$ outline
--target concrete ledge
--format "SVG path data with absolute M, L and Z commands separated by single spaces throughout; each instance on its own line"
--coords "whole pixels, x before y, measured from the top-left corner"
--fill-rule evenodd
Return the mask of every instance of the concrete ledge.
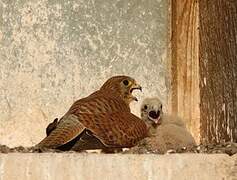
M 0 154 L 0 180 L 12 180 L 16 179 L 23 180 L 49 180 L 53 179 L 62 180 L 72 180 L 81 179 L 92 180 L 97 179 L 102 180 L 106 179 L 119 180 L 131 180 L 135 179 L 144 180 L 157 180 L 155 179 L 167 180 L 172 179 L 179 180 L 200 180 L 237 179 L 237 155 L 231 156 L 232 157 L 222 154 L 214 154 L 210 155 L 202 154 L 183 154 L 161 155 L 142 155 L 100 154 L 89 154 L 67 153 L 46 153 L 38 154 L 34 153 L 30 154 L 18 153 L 12 153 L 8 154 Z

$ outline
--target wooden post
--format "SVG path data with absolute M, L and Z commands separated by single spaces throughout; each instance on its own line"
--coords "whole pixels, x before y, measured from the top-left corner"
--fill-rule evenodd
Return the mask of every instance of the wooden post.
M 194 136 L 196 141 L 199 142 L 200 138 L 200 114 L 199 103 L 200 99 L 199 92 L 199 59 L 198 46 L 199 42 L 198 23 L 199 23 L 198 18 L 198 3 L 194 0 L 172 0 L 171 5 L 172 12 L 171 27 L 171 69 L 171 108 L 173 114 L 177 114 L 184 119 L 188 128 Z
M 204 0 L 200 0 L 199 4 L 200 14 L 200 94 L 201 130 L 201 137 L 203 142 L 220 142 L 221 140 L 228 141 L 233 141 L 237 142 L 237 0 L 218 0 L 212 1 Z
M 237 141 L 237 0 L 217 0 L 213 1 L 209 0 L 171 0 L 172 18 L 172 23 L 171 28 L 172 32 L 171 47 L 171 85 L 172 89 L 171 102 L 172 113 L 176 113 L 185 120 L 188 127 L 198 142 L 204 142 Z

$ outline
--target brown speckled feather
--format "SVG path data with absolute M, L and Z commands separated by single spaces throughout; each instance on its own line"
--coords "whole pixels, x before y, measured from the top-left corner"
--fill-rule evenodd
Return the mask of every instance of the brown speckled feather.
M 81 133 L 82 133 L 85 128 L 78 120 L 78 117 L 72 114 L 70 115 L 64 116 L 60 121 L 55 129 L 45 138 L 38 144 L 37 143 L 37 147 L 56 148 L 70 141 L 76 137 Z
M 74 139 L 78 136 L 82 134 L 84 130 L 89 130 L 92 134 L 93 138 L 95 137 L 107 147 L 131 147 L 135 145 L 140 140 L 147 136 L 147 127 L 145 123 L 139 118 L 134 115 L 130 112 L 129 104 L 120 97 L 120 92 L 116 90 L 113 86 L 113 82 L 105 83 L 100 90 L 95 92 L 89 96 L 85 98 L 79 100 L 74 103 L 66 114 L 62 117 L 57 126 L 50 134 L 37 145 L 39 147 L 43 147 L 56 148 L 65 144 Z M 90 143 L 90 148 L 95 149 L 94 145 Z M 85 144 L 84 142 L 77 144 Z M 125 78 L 121 76 L 120 79 Z M 115 78 L 116 82 L 118 80 Z
M 140 118 L 137 117 L 129 112 L 118 112 L 114 113 L 110 113 L 104 114 L 106 113 L 96 115 L 84 114 L 83 115 L 81 119 L 82 123 L 88 125 L 86 128 L 90 130 L 93 134 L 96 137 L 104 144 L 108 147 L 131 147 L 135 145 L 140 140 L 147 136 L 147 127 Z M 88 120 L 86 119 L 90 120 L 90 123 L 83 123 L 87 121 Z
M 106 146 L 97 138 L 88 130 L 84 130 L 76 139 L 69 143 L 73 145 L 71 147 L 69 146 L 70 151 L 71 150 L 78 151 L 88 150 L 99 149 L 107 149 L 107 146 Z M 67 143 L 65 146 L 67 146 L 68 147 Z

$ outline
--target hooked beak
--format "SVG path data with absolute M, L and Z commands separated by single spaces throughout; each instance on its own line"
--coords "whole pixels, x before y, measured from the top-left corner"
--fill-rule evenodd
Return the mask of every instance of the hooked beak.
M 142 88 L 139 84 L 135 83 L 134 86 L 133 84 L 130 90 L 130 94 L 131 92 L 132 94 L 133 90 L 140 90 L 142 93 Z
M 142 88 L 139 84 L 135 83 L 133 83 L 135 84 L 131 86 L 130 90 L 131 96 L 134 101 L 138 101 L 138 99 L 134 96 L 132 94 L 133 90 L 140 90 L 142 93 Z

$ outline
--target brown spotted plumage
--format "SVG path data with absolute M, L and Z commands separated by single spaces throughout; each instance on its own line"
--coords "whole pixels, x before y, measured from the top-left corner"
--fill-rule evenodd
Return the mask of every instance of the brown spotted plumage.
M 73 103 L 69 110 L 60 120 L 56 125 L 55 129 L 52 130 L 47 137 L 42 140 L 36 147 L 59 148 L 70 144 L 70 149 L 75 149 L 80 150 L 93 149 L 116 148 L 131 147 L 136 145 L 138 141 L 139 141 L 147 136 L 147 126 L 141 119 L 131 113 L 129 105 L 131 101 L 138 100 L 132 94 L 133 89 L 142 89 L 131 77 L 125 76 L 114 76 L 105 82 L 101 88 L 87 97 L 79 100 Z

